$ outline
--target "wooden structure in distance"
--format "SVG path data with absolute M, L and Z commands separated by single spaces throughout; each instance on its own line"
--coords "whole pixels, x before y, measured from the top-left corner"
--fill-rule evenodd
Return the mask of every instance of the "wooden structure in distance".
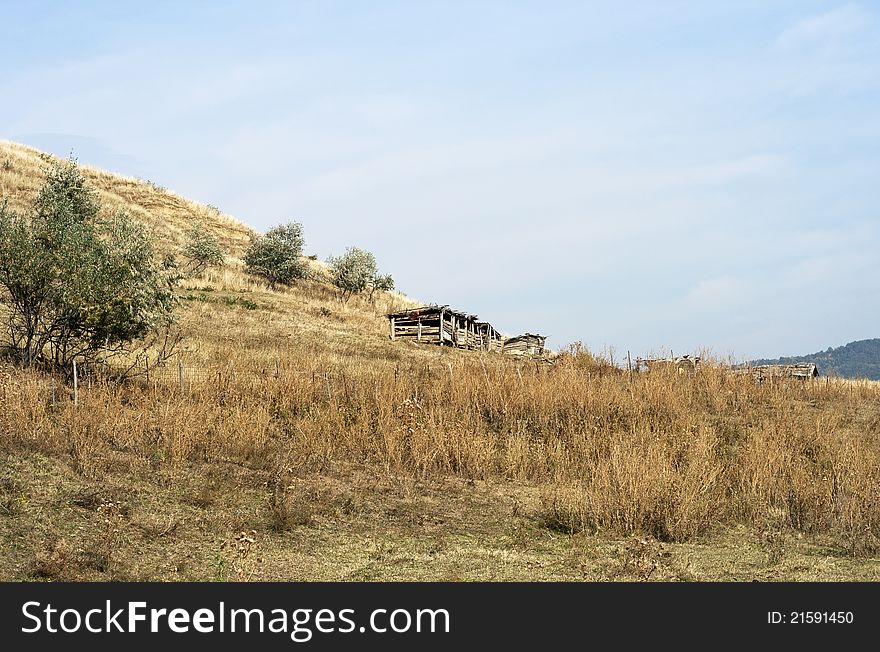
M 769 364 L 753 366 L 739 367 L 735 368 L 734 372 L 740 374 L 751 375 L 754 379 L 760 383 L 768 381 L 791 379 L 805 381 L 819 376 L 819 371 L 816 363 L 808 362 L 810 363 L 786 364 Z
M 409 339 L 417 342 L 456 347 L 466 349 L 479 349 L 489 351 L 501 351 L 505 339 L 490 323 L 479 321 L 477 316 L 453 309 L 446 305 L 442 306 L 428 306 L 386 314 L 389 321 L 390 340 Z
M 544 354 L 544 344 L 547 337 L 536 334 L 526 333 L 522 335 L 506 339 L 503 344 L 503 352 L 507 354 L 518 355 L 534 355 L 539 356 Z
M 640 372 L 661 368 L 672 369 L 676 369 L 680 375 L 694 376 L 699 366 L 701 358 L 687 355 L 682 356 L 663 358 L 637 358 L 635 362 L 635 371 Z
M 389 321 L 389 335 L 391 340 L 404 339 L 421 343 L 492 352 L 533 355 L 543 355 L 545 336 L 528 334 L 508 339 L 488 322 L 482 321 L 475 315 L 453 309 L 446 305 L 430 305 L 386 314 Z

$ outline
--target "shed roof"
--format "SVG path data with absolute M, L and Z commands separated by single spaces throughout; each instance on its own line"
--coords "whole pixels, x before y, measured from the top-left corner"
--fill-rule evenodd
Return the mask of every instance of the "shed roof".
M 451 308 L 447 305 L 431 305 L 421 307 L 403 310 L 386 314 L 386 318 L 415 318 L 421 316 L 425 316 L 438 314 L 441 310 L 447 314 L 451 314 L 464 319 L 477 320 L 479 316 L 469 314 L 465 312 Z
M 511 342 L 522 340 L 536 339 L 542 341 L 546 340 L 547 336 L 543 336 L 538 334 L 524 333 L 524 334 L 508 338 L 508 341 Z

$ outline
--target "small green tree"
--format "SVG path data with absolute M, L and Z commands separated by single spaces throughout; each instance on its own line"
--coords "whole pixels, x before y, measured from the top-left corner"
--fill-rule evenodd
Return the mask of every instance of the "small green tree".
M 388 292 L 394 290 L 395 286 L 394 281 L 391 275 L 379 275 L 377 274 L 370 284 L 369 300 L 373 301 L 373 296 L 376 291 L 383 291 Z
M 342 256 L 328 258 L 331 269 L 331 279 L 333 284 L 342 291 L 342 300 L 346 301 L 353 295 L 365 291 L 370 282 L 377 274 L 377 264 L 373 254 L 355 247 L 349 247 Z
M 6 307 L 7 329 L 5 340 L 0 340 L 15 360 L 26 366 L 40 365 L 66 370 L 72 360 L 96 361 L 125 351 L 135 341 L 171 325 L 177 298 L 174 288 L 177 276 L 173 269 L 157 262 L 151 239 L 145 229 L 120 212 L 109 219 L 99 218 L 100 204 L 97 193 L 89 187 L 73 159 L 63 163 L 54 163 L 48 171 L 47 178 L 28 214 L 21 214 L 8 210 L 5 200 L 0 207 L 0 302 Z
M 342 300 L 347 301 L 352 295 L 362 293 L 369 290 L 369 296 L 371 301 L 375 291 L 393 289 L 394 285 L 392 277 L 388 275 L 379 275 L 375 256 L 370 252 L 354 247 L 349 247 L 342 256 L 329 258 L 332 283 L 342 291 Z
M 188 230 L 182 253 L 188 260 L 187 270 L 190 275 L 198 275 L 210 267 L 218 267 L 223 264 L 225 257 L 224 252 L 217 237 L 203 225 L 199 225 Z
M 243 257 L 247 272 L 262 277 L 268 281 L 270 288 L 274 289 L 278 285 L 288 285 L 295 280 L 308 277 L 308 267 L 302 259 L 304 241 L 301 223 L 291 222 L 271 229 L 264 235 L 253 238 Z

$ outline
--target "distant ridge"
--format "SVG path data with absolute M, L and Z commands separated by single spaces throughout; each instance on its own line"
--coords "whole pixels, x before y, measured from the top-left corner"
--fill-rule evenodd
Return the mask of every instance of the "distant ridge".
M 820 374 L 824 376 L 836 376 L 846 378 L 865 378 L 875 380 L 880 380 L 880 338 L 875 338 L 851 342 L 845 345 L 809 355 L 754 360 L 749 364 L 793 364 L 803 362 L 814 362 L 818 365 Z

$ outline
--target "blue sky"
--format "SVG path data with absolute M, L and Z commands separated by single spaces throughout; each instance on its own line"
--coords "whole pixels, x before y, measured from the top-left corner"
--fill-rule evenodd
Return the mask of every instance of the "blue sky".
M 230 213 L 261 230 L 290 219 L 304 223 L 308 252 L 325 258 L 353 244 L 372 251 L 405 293 L 477 313 L 507 332 L 541 331 L 555 348 L 579 339 L 596 351 L 612 346 L 618 355 L 707 350 L 740 358 L 805 353 L 880 334 L 880 5 L 874 2 L 762 1 L 749 2 L 474 2 L 82 3 L 0 2 L 0 136 L 64 155 L 72 150 L 81 162 L 148 179 Z

